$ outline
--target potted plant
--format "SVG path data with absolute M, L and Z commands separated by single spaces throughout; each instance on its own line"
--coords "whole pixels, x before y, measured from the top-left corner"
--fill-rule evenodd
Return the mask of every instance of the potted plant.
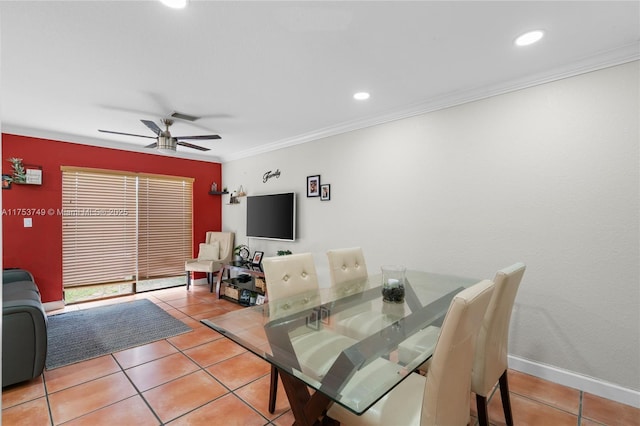
M 289 250 L 278 250 L 277 253 L 278 257 L 279 256 L 289 255 L 293 253 Z
M 244 262 L 248 260 L 249 254 L 249 249 L 247 245 L 241 244 L 242 245 L 237 245 L 234 249 L 233 253 L 234 255 L 234 260 L 237 262 Z

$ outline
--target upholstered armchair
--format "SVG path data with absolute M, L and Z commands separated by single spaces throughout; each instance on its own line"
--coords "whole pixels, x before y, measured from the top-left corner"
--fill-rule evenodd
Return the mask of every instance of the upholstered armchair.
M 191 284 L 193 272 L 202 272 L 207 274 L 207 281 L 210 285 L 210 290 L 213 291 L 213 274 L 220 271 L 224 264 L 231 262 L 233 254 L 234 240 L 235 233 L 231 232 L 216 232 L 210 231 L 206 233 L 205 242 L 199 244 L 198 258 L 187 260 L 185 264 L 187 291 Z

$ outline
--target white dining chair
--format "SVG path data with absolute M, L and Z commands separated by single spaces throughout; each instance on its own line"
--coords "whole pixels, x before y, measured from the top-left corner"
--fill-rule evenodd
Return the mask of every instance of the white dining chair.
M 479 425 L 488 426 L 487 397 L 498 382 L 506 424 L 512 426 L 513 422 L 507 377 L 508 363 L 507 357 L 508 350 L 509 325 L 516 295 L 526 268 L 524 263 L 517 263 L 497 272 L 494 279 L 496 287 L 479 332 L 472 372 L 472 384 L 471 389 L 476 395 Z
M 365 260 L 362 248 L 358 247 L 335 249 L 327 251 L 327 255 L 328 259 L 332 286 L 335 286 L 350 281 L 362 278 L 367 278 L 368 274 Z
M 317 306 L 319 299 L 312 296 L 314 292 L 319 293 L 319 285 L 315 266 L 312 255 L 308 253 L 263 258 L 262 264 L 267 290 L 267 297 L 271 320 L 291 313 L 290 298 L 296 295 L 302 294 L 306 296 L 296 300 L 295 310 L 300 310 Z M 313 376 L 322 376 L 330 367 L 337 357 L 339 352 L 356 343 L 356 341 L 325 328 L 318 330 L 307 328 L 305 333 L 296 332 L 295 336 L 291 336 L 291 341 L 296 357 L 304 372 Z M 277 393 L 278 370 L 272 365 L 269 401 L 269 412 L 274 413 Z
M 346 248 L 334 249 L 327 251 L 332 286 L 338 291 L 345 290 L 345 295 L 364 290 L 364 280 L 369 277 L 362 247 Z M 404 316 L 398 305 L 388 309 L 384 312 L 374 312 L 367 308 L 368 305 L 359 305 L 358 307 L 345 310 L 335 315 L 335 328 L 341 333 L 349 337 L 359 340 L 378 332 Z
M 470 399 L 471 375 L 476 340 L 480 325 L 494 290 L 494 283 L 489 280 L 484 280 L 458 293 L 453 299 L 446 314 L 432 358 L 431 368 L 427 377 L 417 374 L 410 374 L 397 386 L 360 416 L 356 415 L 337 403 L 333 403 L 327 412 L 328 416 L 344 425 L 378 425 L 382 426 L 395 425 L 409 426 L 413 425 L 428 426 L 434 425 L 461 426 L 468 424 L 470 417 Z
M 496 287 L 479 332 L 472 372 L 472 390 L 476 395 L 476 402 L 479 424 L 483 426 L 488 426 L 487 398 L 497 383 L 499 385 L 505 421 L 508 426 L 513 426 L 513 419 L 510 401 L 507 375 L 508 367 L 508 340 L 510 319 L 516 295 L 526 268 L 525 264 L 519 262 L 497 272 L 494 279 Z M 409 364 L 420 351 L 425 351 L 434 346 L 440 332 L 439 327 L 427 327 L 401 344 L 398 351 L 400 363 Z M 424 374 L 429 374 L 431 359 L 421 365 L 418 370 Z

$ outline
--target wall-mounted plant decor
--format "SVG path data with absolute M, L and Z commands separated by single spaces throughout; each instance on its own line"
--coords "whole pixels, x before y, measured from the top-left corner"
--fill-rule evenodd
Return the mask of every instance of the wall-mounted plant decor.
M 22 159 L 13 157 L 8 159 L 7 161 L 11 162 L 13 175 L 12 175 L 11 179 L 13 183 L 22 184 L 27 184 L 42 185 L 42 166 L 24 165 Z
M 11 163 L 12 167 L 12 181 L 16 183 L 26 183 L 26 172 L 21 158 L 12 157 L 7 160 Z

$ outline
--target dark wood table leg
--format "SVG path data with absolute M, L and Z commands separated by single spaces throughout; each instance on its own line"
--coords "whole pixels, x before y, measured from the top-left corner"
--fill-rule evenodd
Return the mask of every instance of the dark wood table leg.
M 277 387 L 278 381 L 278 369 L 273 365 L 271 365 L 270 389 L 269 396 L 269 405 L 268 409 L 270 413 L 274 413 L 276 404 L 277 393 L 278 385 Z
M 221 280 L 223 279 L 223 275 L 225 270 L 225 266 L 223 265 L 218 272 L 217 276 L 216 285 L 216 295 L 219 300 L 220 298 L 220 292 Z M 213 283 L 212 281 L 210 292 L 214 291 L 213 290 Z
M 307 386 L 301 381 L 285 371 L 278 369 L 282 383 L 288 398 L 290 406 L 294 415 L 295 421 L 294 425 L 299 426 L 309 426 L 321 424 L 322 418 L 332 400 L 320 392 L 316 392 L 311 395 Z

